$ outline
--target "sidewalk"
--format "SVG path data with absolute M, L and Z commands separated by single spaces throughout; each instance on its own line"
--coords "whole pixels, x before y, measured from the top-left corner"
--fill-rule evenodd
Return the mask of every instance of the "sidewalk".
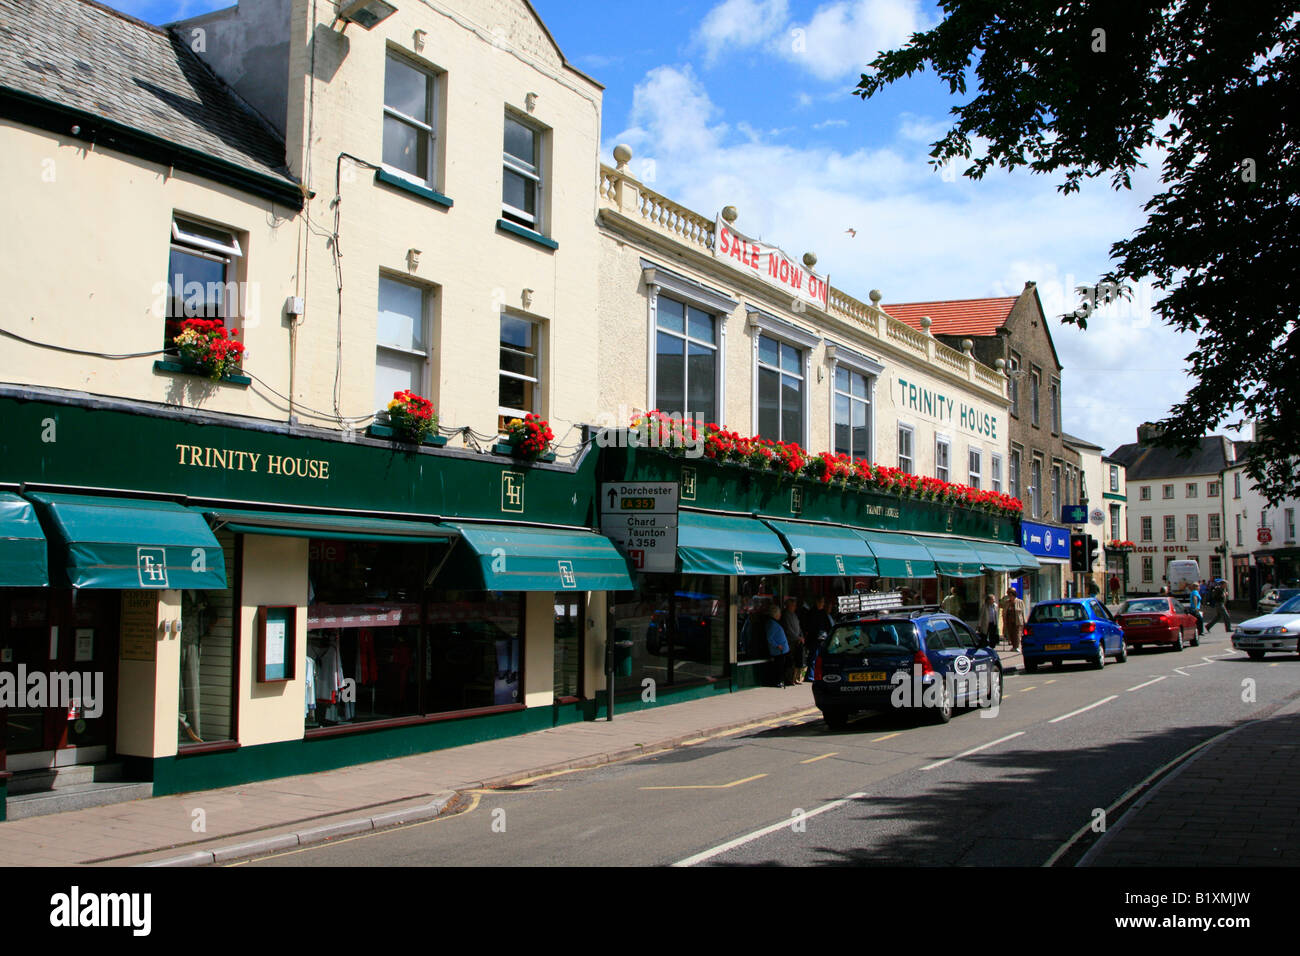
M 697 738 L 815 712 L 810 684 L 784 688 L 759 688 L 636 711 L 615 712 L 615 719 L 567 724 L 539 732 L 334 770 L 181 795 L 166 796 L 0 823 L 0 866 L 134 865 L 141 864 L 200 865 L 317 842 L 325 839 L 437 816 L 459 791 L 504 785 L 556 770 L 589 767 L 667 749 Z M 207 831 L 195 832 L 196 811 L 201 811 Z
M 1300 810 L 1300 699 L 1268 717 L 1242 725 L 1196 753 L 1134 804 L 1080 861 L 1079 866 L 1239 867 L 1300 865 L 1300 834 L 1296 833 Z

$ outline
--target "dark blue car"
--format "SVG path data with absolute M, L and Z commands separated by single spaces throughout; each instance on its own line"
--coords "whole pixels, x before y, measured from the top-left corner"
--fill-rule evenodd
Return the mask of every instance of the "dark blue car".
M 995 650 L 960 620 L 943 612 L 912 616 L 865 617 L 837 624 L 815 656 L 811 668 L 814 699 L 830 728 L 842 728 L 855 713 L 888 710 L 912 710 L 939 724 L 949 722 L 956 706 L 997 708 L 1002 696 L 1002 664 Z
M 1044 601 L 1034 605 L 1024 629 L 1022 641 L 1023 666 L 1026 672 L 1034 672 L 1040 664 L 1049 661 L 1058 664 L 1066 660 L 1081 660 L 1089 662 L 1099 669 L 1104 668 L 1107 656 L 1113 656 L 1120 663 L 1127 661 L 1127 650 L 1123 630 L 1100 601 L 1094 598 L 1073 598 Z

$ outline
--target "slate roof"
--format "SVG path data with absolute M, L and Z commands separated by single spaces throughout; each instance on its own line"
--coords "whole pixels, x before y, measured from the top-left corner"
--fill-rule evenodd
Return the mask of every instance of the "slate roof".
M 1097 445 L 1084 439 L 1079 438 L 1070 434 L 1062 432 L 1061 437 L 1065 443 L 1078 447 L 1101 451 L 1103 450 L 1102 446 Z
M 1108 456 L 1126 467 L 1127 477 L 1130 482 L 1148 479 L 1214 474 L 1221 472 L 1232 457 L 1232 442 L 1223 436 L 1209 436 L 1201 439 L 1190 457 L 1180 457 L 1176 449 L 1149 447 L 1136 442 L 1120 446 Z
M 0 0 L 0 87 L 108 120 L 255 173 L 297 185 L 285 164 L 285 145 L 272 127 L 204 64 L 180 39 L 163 30 L 87 0 Z
M 995 335 L 1005 324 L 1019 296 L 896 304 L 880 306 L 887 314 L 919 330 L 921 316 L 929 316 L 932 321 L 930 331 L 932 335 L 970 336 L 975 337 Z

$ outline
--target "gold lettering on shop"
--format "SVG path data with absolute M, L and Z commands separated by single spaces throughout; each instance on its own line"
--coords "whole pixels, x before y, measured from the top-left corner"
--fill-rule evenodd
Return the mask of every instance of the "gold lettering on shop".
M 329 480 L 329 460 L 305 458 L 283 455 L 265 454 L 266 461 L 264 470 L 259 468 L 265 453 L 256 453 L 235 449 L 225 449 L 185 444 L 175 444 L 179 464 L 183 466 L 267 474 L 285 477 L 297 477 L 322 480 Z

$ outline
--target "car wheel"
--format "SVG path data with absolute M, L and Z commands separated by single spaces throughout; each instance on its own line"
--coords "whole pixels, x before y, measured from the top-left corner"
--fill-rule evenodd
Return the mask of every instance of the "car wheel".
M 1106 656 L 1104 644 L 1104 640 L 1099 639 L 1096 657 L 1092 661 L 1092 666 L 1096 669 L 1104 669 L 1106 662 Z
M 1176 652 L 1180 652 L 1184 649 L 1183 634 L 1181 628 L 1180 629 L 1175 643 L 1172 648 Z
M 1033 673 L 1037 671 L 1039 664 L 1037 660 L 1026 658 L 1022 660 L 1023 669 L 1027 673 Z
M 1064 662 L 1062 659 L 1056 659 L 1052 661 L 1052 667 L 1055 669 L 1062 669 Z
M 1252 661 L 1258 661 L 1263 660 L 1265 656 L 1265 652 L 1261 650 L 1248 650 L 1247 653 L 1249 657 Z
M 953 716 L 954 706 L 947 680 L 939 679 L 940 698 L 938 706 L 929 708 L 928 716 L 931 723 L 938 724 L 947 724 Z
M 1118 663 L 1125 663 L 1128 659 L 1128 654 L 1126 641 L 1121 637 L 1120 645 L 1120 649 L 1116 659 Z
M 1199 647 L 1201 642 L 1200 641 L 1200 635 L 1196 632 L 1194 630 L 1189 644 L 1193 647 Z
M 824 711 L 823 715 L 825 722 L 830 729 L 835 730 L 841 730 L 848 726 L 848 714 L 836 711 Z
M 1002 674 L 1000 669 L 995 668 L 990 672 L 989 687 L 989 692 L 987 706 L 989 708 L 995 708 L 1000 706 L 1002 695 Z

